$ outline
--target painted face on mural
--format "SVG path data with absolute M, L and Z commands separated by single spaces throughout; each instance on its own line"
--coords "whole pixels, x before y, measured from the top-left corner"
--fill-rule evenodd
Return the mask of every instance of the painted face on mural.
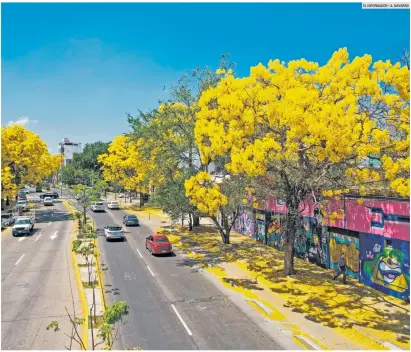
M 392 257 L 387 257 L 389 258 L 382 258 L 379 264 L 378 269 L 379 267 L 379 272 L 381 275 L 385 283 L 392 283 L 396 278 L 402 274 L 402 271 L 400 266 L 396 257 L 390 258 Z
M 401 252 L 395 249 L 384 249 L 380 256 L 376 257 L 371 263 L 376 261 L 372 274 L 371 279 L 373 283 L 380 285 L 398 292 L 405 292 L 408 288 L 408 282 L 402 268 L 402 262 Z

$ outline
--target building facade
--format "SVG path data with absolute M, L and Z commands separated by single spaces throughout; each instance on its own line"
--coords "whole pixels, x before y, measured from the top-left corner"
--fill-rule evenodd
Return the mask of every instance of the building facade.
M 303 218 L 303 225 L 297 232 L 294 247 L 296 256 L 310 261 L 326 268 L 337 270 L 338 260 L 341 253 L 345 253 L 347 269 L 347 275 L 354 278 L 367 285 L 401 299 L 409 300 L 410 290 L 410 203 L 408 199 L 346 196 L 339 200 L 328 200 L 324 203 L 326 213 L 338 212 L 343 216 L 333 221 L 316 217 L 314 203 L 310 200 L 305 201 L 301 206 L 301 214 Z M 236 231 L 245 234 L 279 250 L 283 250 L 283 241 L 282 226 L 287 210 L 286 205 L 280 199 L 267 200 L 265 209 L 244 209 L 236 221 L 235 226 Z
M 80 143 L 71 142 L 68 138 L 64 137 L 62 140 L 59 144 L 59 151 L 63 156 L 63 160 L 64 166 L 68 165 L 72 162 L 74 153 L 81 153 L 82 151 L 82 144 Z

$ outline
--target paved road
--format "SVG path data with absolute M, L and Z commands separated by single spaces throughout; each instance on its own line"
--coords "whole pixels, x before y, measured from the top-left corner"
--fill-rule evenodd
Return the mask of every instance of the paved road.
M 140 219 L 142 226 L 135 228 L 127 228 L 126 242 L 106 242 L 104 237 L 99 237 L 99 243 L 102 253 L 102 261 L 107 267 L 105 274 L 106 291 L 110 300 L 125 300 L 130 304 L 131 312 L 122 328 L 121 346 L 116 348 L 128 348 L 139 346 L 145 349 L 193 349 L 224 350 L 235 349 L 240 350 L 283 349 L 279 342 L 275 342 L 257 327 L 243 312 L 222 296 L 221 292 L 199 274 L 183 263 L 186 259 L 178 255 L 171 257 L 153 257 L 146 251 L 144 239 L 160 225 L 159 220 Z M 109 210 L 105 213 L 90 213 L 99 228 L 111 224 L 122 224 L 123 211 Z
M 74 285 L 74 276 L 69 249 L 69 242 L 73 224 L 68 218 L 68 213 L 63 204 L 58 203 L 51 207 L 43 208 L 37 212 L 37 217 L 34 231 L 29 236 L 21 237 L 13 237 L 11 233 L 11 227 L 1 232 L 1 279 L 2 283 L 1 348 L 6 350 L 17 349 L 63 349 L 71 343 L 64 333 L 70 334 L 71 328 L 65 310 L 65 306 L 72 315 L 74 310 L 77 314 L 81 313 L 77 289 Z M 57 320 L 62 330 L 58 333 L 47 331 L 46 326 L 53 320 Z M 78 345 L 73 345 L 73 349 L 77 349 Z

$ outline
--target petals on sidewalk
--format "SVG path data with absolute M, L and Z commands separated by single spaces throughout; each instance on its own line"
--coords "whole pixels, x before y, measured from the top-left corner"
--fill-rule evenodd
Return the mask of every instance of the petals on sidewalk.
M 168 231 L 168 235 L 174 246 L 189 254 L 182 264 L 191 266 L 199 265 L 219 277 L 223 284 L 243 294 L 250 304 L 264 316 L 280 323 L 295 335 L 306 335 L 322 348 L 337 349 L 388 349 L 384 345 L 385 341 L 406 351 L 410 348 L 409 304 L 364 285 L 352 279 L 347 279 L 349 283 L 343 284 L 339 279 L 332 281 L 333 272 L 302 260 L 295 258 L 296 275 L 288 277 L 283 274 L 283 253 L 240 234 L 232 234 L 230 245 L 222 245 L 220 236 L 214 229 L 202 227 L 191 232 L 178 231 Z M 268 307 L 265 311 L 262 307 Z

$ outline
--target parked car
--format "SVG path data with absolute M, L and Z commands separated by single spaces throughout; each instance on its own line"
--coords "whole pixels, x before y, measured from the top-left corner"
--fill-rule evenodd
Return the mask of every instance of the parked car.
M 147 237 L 145 247 L 150 251 L 152 255 L 161 254 L 170 254 L 173 252 L 172 245 L 167 236 L 165 235 L 158 234 L 154 234 Z
M 16 206 L 17 210 L 20 211 L 28 211 L 28 205 L 27 200 L 18 200 Z
M 94 212 L 100 211 L 104 212 L 105 210 L 104 203 L 101 201 L 97 202 L 93 202 L 91 206 L 91 210 Z
M 123 224 L 125 224 L 127 226 L 139 226 L 139 221 L 136 215 L 125 215 L 123 218 Z
M 120 205 L 119 202 L 115 201 L 112 201 L 108 203 L 107 206 L 110 209 L 120 209 Z
M 29 234 L 31 230 L 32 231 L 34 227 L 35 217 L 33 216 L 22 216 L 17 218 L 12 229 L 12 235 L 15 236 L 22 234 L 22 235 Z
M 53 198 L 49 197 L 45 197 L 43 202 L 44 206 L 47 206 L 54 205 L 53 200 Z
M 12 213 L 4 213 L 6 214 L 1 214 L 1 223 L 2 227 L 6 227 L 12 225 L 15 221 L 14 217 Z
M 117 225 L 110 225 L 105 227 L 104 228 L 104 233 L 107 242 L 113 239 L 119 239 L 123 241 L 125 240 L 124 232 L 122 228 L 123 227 L 121 227 Z

